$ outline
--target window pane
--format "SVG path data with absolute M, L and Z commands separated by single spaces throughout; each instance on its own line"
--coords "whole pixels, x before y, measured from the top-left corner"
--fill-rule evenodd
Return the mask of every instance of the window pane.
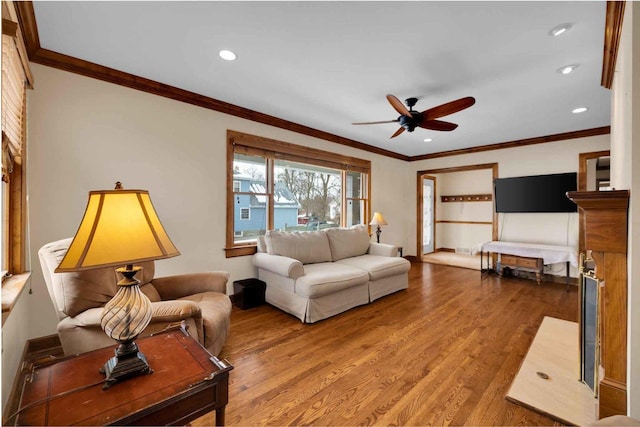
M 234 214 L 234 243 L 240 243 L 254 241 L 258 235 L 264 235 L 266 230 L 266 218 L 265 209 L 259 207 L 255 209 L 241 206 L 241 204 L 235 203 Z M 248 198 L 253 196 L 244 195 L 246 196 L 239 196 L 242 201 L 242 197 Z
M 366 178 L 366 174 L 358 172 L 349 171 L 347 172 L 346 193 L 346 198 L 366 198 L 365 186 Z
M 257 236 L 265 233 L 267 227 L 268 195 L 265 182 L 266 172 L 266 159 L 261 157 L 238 154 L 234 154 L 233 182 L 234 218 L 234 244 L 248 243 L 256 240 Z
M 348 227 L 354 225 L 363 224 L 367 223 L 364 220 L 363 216 L 365 213 L 365 201 L 360 199 L 347 199 L 346 216 L 346 226 Z
M 337 170 L 283 160 L 275 160 L 274 218 L 274 228 L 292 230 L 316 230 L 340 225 L 341 172 Z
M 233 168 L 234 167 L 233 175 L 234 185 L 234 192 L 236 185 L 235 181 L 240 181 L 241 192 L 261 192 L 259 191 L 252 191 L 249 185 L 251 181 L 258 181 L 263 183 L 263 187 L 266 177 L 266 159 L 262 157 L 240 154 L 235 153 L 234 156 Z M 262 192 L 267 192 L 263 190 Z

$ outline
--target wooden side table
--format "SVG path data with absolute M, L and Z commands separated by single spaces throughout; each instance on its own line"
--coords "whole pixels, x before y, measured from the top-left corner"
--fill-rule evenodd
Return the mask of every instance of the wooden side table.
M 498 274 L 502 275 L 502 268 L 507 267 L 516 269 L 520 268 L 533 270 L 535 272 L 537 284 L 541 284 L 542 277 L 544 270 L 543 258 L 528 257 L 518 256 L 506 254 L 500 254 L 500 262 L 502 267 L 500 273 Z
M 128 379 L 103 390 L 104 376 L 99 370 L 106 360 L 113 356 L 115 346 L 60 359 L 51 364 L 35 367 L 25 381 L 18 414 L 8 421 L 16 425 L 183 425 L 211 411 L 216 410 L 216 425 L 224 425 L 224 409 L 228 401 L 228 376 L 234 366 L 213 356 L 181 328 L 177 327 L 136 341 L 139 347 L 146 357 L 154 373 Z

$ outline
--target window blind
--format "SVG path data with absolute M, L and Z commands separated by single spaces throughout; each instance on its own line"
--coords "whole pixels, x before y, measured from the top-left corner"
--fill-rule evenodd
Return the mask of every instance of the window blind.
M 11 155 L 17 163 L 21 163 L 22 152 L 22 148 L 24 140 L 25 100 L 26 96 L 26 78 L 16 43 L 16 39 L 3 33 L 2 40 L 2 112 L 1 121 L 3 145 L 6 143 Z

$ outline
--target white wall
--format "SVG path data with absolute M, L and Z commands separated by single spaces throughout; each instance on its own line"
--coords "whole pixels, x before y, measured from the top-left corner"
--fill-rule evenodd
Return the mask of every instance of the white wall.
M 253 122 L 157 96 L 50 68 L 32 64 L 36 84 L 28 99 L 29 176 L 30 218 L 34 292 L 29 302 L 32 309 L 30 335 L 35 337 L 54 333 L 56 321 L 37 260 L 37 250 L 45 243 L 74 235 L 81 220 L 90 190 L 111 189 L 116 181 L 121 181 L 125 188 L 141 188 L 149 191 L 156 210 L 173 242 L 181 252 L 181 256 L 156 262 L 157 276 L 207 270 L 225 270 L 231 272 L 231 281 L 255 276 L 250 256 L 225 259 L 224 251 L 226 223 L 226 130 L 230 129 L 372 160 L 372 209 L 383 213 L 389 224 L 384 230 L 383 241 L 402 244 L 408 238 L 402 220 L 405 213 L 401 203 L 409 176 L 404 162 Z
M 437 182 L 436 187 L 436 221 L 458 221 L 481 222 L 491 222 L 493 218 L 493 205 L 492 201 L 484 202 L 441 202 L 441 195 L 458 195 L 491 194 L 493 184 L 492 169 L 482 169 L 481 170 L 463 171 L 435 174 Z M 436 248 L 445 248 L 452 249 L 461 248 L 478 249 L 482 243 L 492 240 L 492 225 L 480 224 L 445 223 L 436 223 Z
M 636 148 L 640 141 L 640 7 L 634 2 L 626 2 L 623 26 L 612 90 L 611 185 L 617 189 L 630 189 L 628 263 L 628 365 L 627 382 L 628 414 L 640 420 L 640 264 L 635 261 L 640 253 L 640 194 L 633 189 L 640 189 L 640 168 L 633 169 L 633 165 L 640 165 L 640 150 Z
M 4 410 L 13 386 L 13 381 L 20 365 L 24 345 L 29 335 L 29 324 L 27 320 L 31 314 L 27 296 L 28 294 L 29 282 L 27 282 L 21 296 L 16 301 L 10 313 L 2 327 L 2 340 L 1 344 L 2 352 L 2 413 L 7 415 Z

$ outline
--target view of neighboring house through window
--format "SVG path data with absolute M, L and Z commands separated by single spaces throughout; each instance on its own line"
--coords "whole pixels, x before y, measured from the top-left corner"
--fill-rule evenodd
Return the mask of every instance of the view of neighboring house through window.
M 230 135 L 239 135 L 235 138 L 229 138 L 229 153 L 232 169 L 228 176 L 230 193 L 227 200 L 232 201 L 233 208 L 228 207 L 227 256 L 243 255 L 249 252 L 233 252 L 233 248 L 256 244 L 257 236 L 265 234 L 267 230 L 297 231 L 307 231 L 366 223 L 369 206 L 369 180 L 370 162 L 254 136 L 229 131 Z M 243 146 L 238 140 L 248 143 Z
M 267 162 L 265 158 L 247 155 L 237 154 L 233 161 L 234 219 L 234 243 L 255 240 L 259 234 L 264 234 L 267 227 L 266 201 L 268 197 L 265 183 Z

